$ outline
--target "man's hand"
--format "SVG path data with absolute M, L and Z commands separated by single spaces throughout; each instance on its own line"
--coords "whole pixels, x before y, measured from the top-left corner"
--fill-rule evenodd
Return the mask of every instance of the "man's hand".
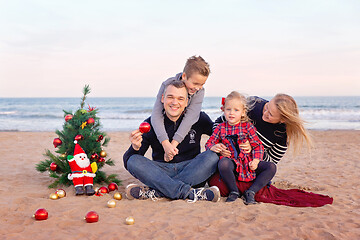
M 132 131 L 129 137 L 131 143 L 134 150 L 137 151 L 140 149 L 142 140 L 143 140 L 142 138 L 142 134 L 139 130 L 139 129 Z
M 165 154 L 164 155 L 164 160 L 167 162 L 171 161 L 174 157 L 174 156 L 178 154 L 178 150 L 173 144 L 168 141 L 170 140 L 166 140 L 162 142 L 162 145 L 164 149 Z
M 244 150 L 245 153 L 250 153 L 252 150 L 252 148 L 248 140 L 245 141 L 247 142 L 240 144 L 239 143 L 239 147 Z
M 223 143 L 219 143 L 210 148 L 210 150 L 217 153 L 220 153 L 220 155 L 226 157 L 230 157 L 231 155 L 231 153 Z
M 253 159 L 250 163 L 249 161 L 249 165 L 250 169 L 254 171 L 255 170 L 256 170 L 260 161 L 259 159 Z

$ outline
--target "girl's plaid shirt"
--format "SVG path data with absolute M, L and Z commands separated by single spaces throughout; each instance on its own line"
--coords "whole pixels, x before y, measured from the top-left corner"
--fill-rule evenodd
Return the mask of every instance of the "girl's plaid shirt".
M 254 126 L 249 122 L 242 122 L 233 126 L 230 125 L 226 122 L 225 122 L 218 125 L 204 147 L 208 150 L 218 143 L 223 143 L 228 149 L 232 153 L 230 158 L 234 160 L 237 166 L 236 170 L 239 175 L 238 178 L 239 181 L 246 181 L 246 182 L 254 180 L 256 176 L 255 171 L 250 170 L 249 163 L 255 158 L 261 160 L 263 160 L 264 148 L 260 140 L 256 134 L 256 130 Z M 253 150 L 248 154 L 240 149 L 240 152 L 237 151 L 235 146 L 231 142 L 229 138 L 232 134 L 237 136 L 237 140 L 236 144 L 238 145 L 245 142 L 248 140 Z M 220 156 L 220 160 L 224 157 Z

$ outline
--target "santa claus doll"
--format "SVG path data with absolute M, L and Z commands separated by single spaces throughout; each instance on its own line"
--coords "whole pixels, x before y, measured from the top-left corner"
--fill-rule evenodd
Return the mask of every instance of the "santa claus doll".
M 95 190 L 93 188 L 93 179 L 96 175 L 92 168 L 89 160 L 86 154 L 77 142 L 76 140 L 75 143 L 74 156 L 69 155 L 67 158 L 72 172 L 68 174 L 68 179 L 73 181 L 74 186 L 76 191 L 76 195 L 83 195 L 85 192 L 88 196 L 95 194 Z

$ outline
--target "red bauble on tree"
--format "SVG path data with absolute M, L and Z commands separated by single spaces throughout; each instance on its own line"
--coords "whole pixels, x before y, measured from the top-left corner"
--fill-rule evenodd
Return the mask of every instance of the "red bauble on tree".
M 56 171 L 57 167 L 57 164 L 54 162 L 53 162 L 50 164 L 50 168 L 52 171 Z
M 90 118 L 86 121 L 88 122 L 86 123 L 90 125 L 95 123 L 95 122 L 94 118 Z
M 104 138 L 103 135 L 99 135 L 97 140 L 95 141 L 99 142 Z
M 65 121 L 67 122 L 73 118 L 73 115 L 71 114 L 67 114 L 65 117 Z
M 151 127 L 149 123 L 145 122 L 144 122 L 140 124 L 139 129 L 141 133 L 146 133 L 150 131 Z
M 85 217 L 86 222 L 91 223 L 97 222 L 99 220 L 99 216 L 95 211 L 91 211 L 87 213 Z
M 84 139 L 83 135 L 79 134 L 80 135 L 76 135 L 75 138 L 76 141 L 79 141 Z
M 46 209 L 42 208 L 38 209 L 37 210 L 33 216 L 36 220 L 46 220 L 48 217 L 48 213 Z
M 108 186 L 108 188 L 110 192 L 113 191 L 118 190 L 118 185 L 117 184 L 112 182 L 112 184 L 111 182 Z
M 56 138 L 53 140 L 53 144 L 55 148 L 61 145 L 62 144 L 62 140 L 60 138 Z
M 99 155 L 96 153 L 95 153 L 91 155 L 91 159 L 93 160 L 97 159 L 95 160 L 99 159 Z

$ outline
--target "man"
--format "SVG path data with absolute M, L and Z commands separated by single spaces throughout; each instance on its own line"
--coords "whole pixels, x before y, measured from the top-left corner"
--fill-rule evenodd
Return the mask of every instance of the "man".
M 163 196 L 172 199 L 189 199 L 194 202 L 198 200 L 204 200 L 216 202 L 220 200 L 220 193 L 218 187 L 202 188 L 191 188 L 207 180 L 216 170 L 219 158 L 217 154 L 211 151 L 206 151 L 200 154 L 200 142 L 202 133 L 211 136 L 213 123 L 206 113 L 201 112 L 199 119 L 191 128 L 189 132 L 182 142 L 177 146 L 178 152 L 169 162 L 164 160 L 164 150 L 153 129 L 151 128 L 150 132 L 144 134 L 137 130 L 133 131 L 130 135 L 131 146 L 123 156 L 124 164 L 125 168 L 136 178 L 147 186 L 131 184 L 126 187 L 126 196 L 130 199 L 156 199 Z M 166 85 L 161 101 L 164 106 L 164 125 L 169 138 L 173 138 L 184 116 L 184 111 L 188 101 L 188 93 L 183 81 L 175 80 Z M 153 160 L 143 157 L 150 146 L 152 149 L 152 156 Z M 151 124 L 151 118 L 144 120 Z

